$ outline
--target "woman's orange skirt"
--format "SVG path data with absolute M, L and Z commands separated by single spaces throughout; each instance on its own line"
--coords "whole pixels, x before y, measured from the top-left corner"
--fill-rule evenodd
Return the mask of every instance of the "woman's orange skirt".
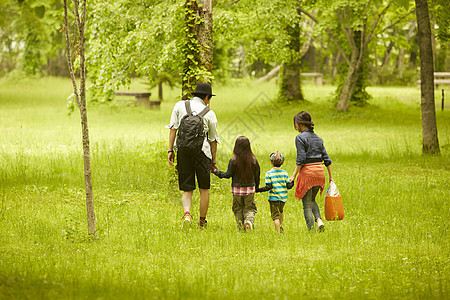
M 325 184 L 325 175 L 322 163 L 314 163 L 312 164 L 307 164 L 302 167 L 298 176 L 297 181 L 295 193 L 296 198 L 302 199 L 306 193 L 309 189 L 315 186 L 320 186 L 321 190 L 321 195 Z

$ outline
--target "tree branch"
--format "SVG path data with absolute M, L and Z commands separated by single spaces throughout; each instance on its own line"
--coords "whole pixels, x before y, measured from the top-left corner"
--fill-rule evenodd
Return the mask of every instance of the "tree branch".
M 344 50 L 337 40 L 337 39 L 329 28 L 327 28 L 325 29 L 332 41 L 337 48 L 339 52 L 344 58 L 348 64 L 350 64 L 350 60 L 348 56 L 345 52 Z M 299 6 L 298 9 L 301 12 L 306 15 L 312 20 L 316 23 L 320 23 L 318 22 L 320 21 L 311 14 Z
M 70 76 L 71 78 L 74 91 L 75 99 L 77 103 L 77 105 L 80 109 L 80 103 L 77 84 L 75 78 L 74 70 L 73 67 L 73 63 L 71 55 L 70 44 L 69 30 L 68 19 L 67 4 L 67 0 L 64 0 L 64 18 L 65 28 L 64 28 L 66 43 L 66 54 Z
M 306 15 L 312 20 L 316 23 L 320 23 L 318 22 L 320 21 L 311 14 L 303 9 L 299 6 L 298 9 L 300 12 Z
M 348 28 L 350 27 L 345 26 L 342 14 L 340 10 L 336 8 L 335 12 L 337 16 L 342 29 L 349 43 L 352 53 L 356 53 L 357 52 L 357 48 L 355 43 L 353 35 L 353 31 Z M 348 7 L 346 7 L 346 11 L 343 12 L 347 15 L 343 16 L 347 19 L 348 15 Z
M 82 12 L 83 10 L 82 21 L 82 26 L 83 32 L 85 27 L 86 13 L 86 2 L 88 1 L 83 1 Z
M 366 40 L 367 27 L 366 23 L 364 23 L 362 32 L 361 33 L 360 50 L 360 59 L 364 59 L 363 58 L 365 54 L 366 47 L 365 46 L 367 45 L 365 40 Z
M 375 30 L 382 17 L 383 16 L 385 15 L 390 6 L 392 2 L 389 2 L 388 6 L 387 4 L 386 6 L 378 16 L 378 17 L 374 22 L 372 29 L 367 40 L 369 41 L 373 38 Z
M 234 0 L 234 1 L 227 3 L 226 6 L 228 6 L 236 3 L 240 1 L 241 0 Z
M 373 37 L 378 35 L 393 27 L 402 21 L 411 14 L 414 13 L 415 13 L 415 8 L 408 12 L 408 13 L 401 17 L 395 22 L 384 28 L 378 32 L 374 34 L 371 38 L 372 39 Z
M 79 0 L 73 0 L 74 6 L 75 16 L 75 20 L 77 24 L 79 30 L 81 30 L 81 21 L 79 15 Z

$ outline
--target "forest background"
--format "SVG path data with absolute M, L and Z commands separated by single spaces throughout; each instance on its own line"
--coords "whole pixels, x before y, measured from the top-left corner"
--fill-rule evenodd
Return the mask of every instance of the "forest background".
M 296 1 L 290 0 L 276 1 L 248 0 L 244 1 L 212 1 L 214 12 L 212 51 L 214 57 L 211 77 L 218 83 L 225 84 L 230 78 L 260 78 L 276 67 L 283 67 L 280 73 L 280 93 L 283 92 L 283 79 L 290 68 L 294 67 L 302 72 L 321 72 L 327 84 L 342 85 L 350 64 L 355 45 L 361 48 L 361 37 L 369 39 L 364 49 L 357 49 L 363 58 L 357 78 L 357 87 L 351 98 L 352 103 L 364 105 L 371 97 L 364 89 L 369 85 L 401 85 L 416 86 L 419 78 L 419 45 L 414 1 L 403 0 L 387 1 L 376 0 L 354 1 L 313 1 Z M 121 1 L 92 1 L 88 4 L 86 38 L 88 51 L 86 60 L 93 89 L 100 94 L 99 99 L 111 100 L 114 91 L 129 84 L 132 77 L 145 77 L 151 87 L 161 81 L 173 84 L 181 82 L 181 74 L 189 55 L 185 28 L 188 3 L 197 3 L 190 1 Z M 8 0 L 1 3 L 0 76 L 67 76 L 68 72 L 65 56 L 65 46 L 62 2 L 54 0 Z M 428 1 L 432 31 L 432 41 L 435 72 L 449 71 L 450 64 L 448 44 L 450 23 L 448 15 L 449 3 L 444 0 Z M 285 100 L 302 100 L 301 92 L 290 98 L 281 94 Z M 201 18 L 194 21 L 201 23 Z

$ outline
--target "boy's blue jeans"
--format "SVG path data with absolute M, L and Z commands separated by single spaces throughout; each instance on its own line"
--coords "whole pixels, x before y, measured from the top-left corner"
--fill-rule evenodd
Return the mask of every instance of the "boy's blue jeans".
M 314 228 L 314 224 L 316 219 L 321 217 L 318 205 L 316 201 L 315 202 L 315 198 L 320 188 L 319 186 L 315 186 L 308 190 L 307 192 L 302 199 L 303 205 L 303 209 L 306 223 L 309 230 L 310 230 Z

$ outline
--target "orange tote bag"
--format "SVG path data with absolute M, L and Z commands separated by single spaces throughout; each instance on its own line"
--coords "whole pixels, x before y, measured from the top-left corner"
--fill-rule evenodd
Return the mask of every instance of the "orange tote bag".
M 342 197 L 340 194 L 334 181 L 331 181 L 325 197 L 324 212 L 326 220 L 331 221 L 338 220 L 342 220 L 344 217 L 344 209 Z

